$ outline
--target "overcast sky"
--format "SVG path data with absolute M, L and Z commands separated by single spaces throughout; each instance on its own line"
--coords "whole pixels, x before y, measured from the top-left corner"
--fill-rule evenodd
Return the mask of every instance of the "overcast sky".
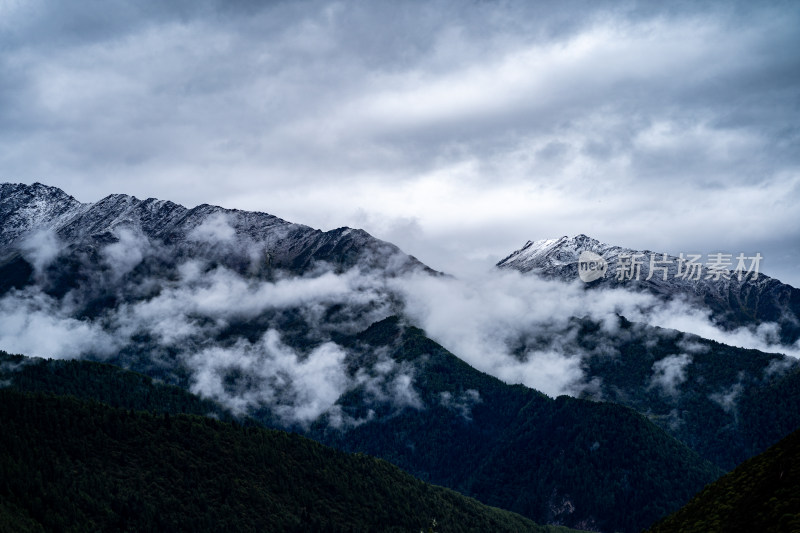
M 371 2 L 50 1 L 0 0 L 0 180 L 57 185 L 82 201 L 95 201 L 113 192 L 168 199 L 189 206 L 207 203 L 268 213 L 323 229 L 354 225 L 393 242 L 435 268 L 450 271 L 487 267 L 530 240 L 583 233 L 617 245 L 668 252 L 763 253 L 762 271 L 800 287 L 800 2 L 511 2 L 497 1 Z

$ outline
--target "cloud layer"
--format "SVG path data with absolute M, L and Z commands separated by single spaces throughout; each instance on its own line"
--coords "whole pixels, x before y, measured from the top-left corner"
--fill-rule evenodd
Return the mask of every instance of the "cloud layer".
M 81 259 L 49 237 L 38 233 L 23 242 L 26 255 L 37 262 L 36 285 L 11 290 L 0 299 L 0 349 L 29 355 L 62 358 L 88 357 L 140 365 L 137 369 L 165 375 L 241 414 L 266 407 L 284 423 L 307 425 L 322 417 L 337 427 L 359 424 L 375 414 L 369 409 L 363 419 L 346 414 L 337 403 L 342 395 L 358 391 L 369 405 L 390 405 L 392 409 L 425 409 L 414 383 L 419 368 L 390 359 L 385 348 L 362 357 L 359 347 L 340 343 L 343 335 L 356 334 L 380 319 L 400 313 L 449 350 L 476 368 L 510 383 L 521 383 L 550 395 L 575 394 L 593 386 L 583 374 L 581 363 L 588 355 L 614 356 L 621 334 L 620 315 L 638 323 L 677 329 L 733 345 L 800 356 L 800 346 L 779 346 L 776 325 L 764 324 L 757 328 L 722 331 L 710 320 L 709 313 L 677 300 L 665 302 L 651 295 L 623 290 L 586 290 L 579 281 L 569 284 L 502 269 L 463 279 L 417 272 L 391 277 L 361 265 L 340 274 L 320 268 L 305 276 L 279 275 L 269 281 L 233 271 L 215 262 L 219 250 L 206 250 L 205 245 L 228 246 L 250 242 L 230 234 L 225 221 L 213 215 L 189 237 L 201 250 L 196 257 L 176 262 L 168 248 L 125 226 L 117 226 L 115 240 L 98 249 L 94 262 L 85 259 L 83 282 L 55 297 L 43 291 L 65 275 L 58 270 Z M 680 342 L 682 352 L 654 364 L 652 386 L 674 396 L 682 383 L 691 355 L 705 348 L 693 341 Z M 440 394 L 439 403 L 469 420 L 472 407 L 480 401 L 480 391 Z M 591 349 L 579 338 L 580 318 L 601 325 Z
M 394 242 L 432 266 L 455 273 L 479 262 L 484 267 L 529 240 L 583 232 L 629 248 L 677 252 L 763 253 L 763 272 L 799 286 L 800 234 L 795 205 L 800 197 L 798 88 L 800 84 L 800 6 L 791 2 L 652 3 L 648 2 L 398 2 L 128 2 L 66 4 L 41 0 L 4 3 L 0 8 L 0 163 L 5 179 L 58 185 L 86 202 L 116 191 L 165 198 L 191 205 L 207 202 L 263 211 L 322 228 L 356 225 Z M 198 239 L 225 228 L 209 227 Z
M 405 298 L 405 311 L 434 339 L 476 368 L 510 383 L 521 383 L 551 395 L 578 394 L 588 386 L 580 364 L 583 357 L 594 354 L 614 356 L 620 337 L 620 316 L 637 323 L 682 331 L 731 345 L 800 357 L 800 346 L 783 346 L 778 343 L 774 324 L 764 324 L 756 328 L 725 331 L 714 324 L 707 311 L 696 308 L 680 300 L 665 302 L 651 295 L 619 289 L 607 290 L 585 290 L 580 281 L 569 284 L 504 270 L 462 279 L 415 276 L 394 282 L 394 286 Z M 675 392 L 682 381 L 684 367 L 692 361 L 689 354 L 677 354 L 658 363 L 654 368 L 653 382 L 669 393 Z M 591 350 L 577 339 L 579 326 L 575 318 L 586 318 L 601 324 L 602 330 Z M 705 348 L 690 342 L 681 342 L 682 348 L 691 353 Z

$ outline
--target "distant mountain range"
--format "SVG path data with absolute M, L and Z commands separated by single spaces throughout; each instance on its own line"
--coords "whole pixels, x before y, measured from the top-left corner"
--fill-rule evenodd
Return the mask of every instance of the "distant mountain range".
M 566 354 L 580 354 L 581 382 L 573 384 L 576 398 L 547 396 L 522 385 L 511 385 L 474 369 L 431 338 L 408 316 L 398 284 L 408 277 L 440 280 L 444 277 L 396 247 L 353 228 L 324 232 L 267 215 L 203 205 L 190 209 L 165 201 L 113 195 L 93 204 L 83 204 L 60 190 L 42 185 L 1 184 L 0 189 L 0 320 L 0 349 L 35 355 L 103 361 L 176 386 L 195 395 L 182 411 L 295 431 L 338 449 L 380 456 L 420 478 L 541 522 L 597 531 L 639 531 L 681 506 L 703 486 L 800 426 L 800 371 L 795 358 L 732 347 L 681 332 L 635 323 L 620 315 L 613 331 L 578 315 L 559 329 L 523 331 L 516 340 L 519 359 L 545 335 L 552 335 Z M 796 340 L 797 290 L 762 275 L 756 280 L 616 282 L 608 276 L 585 285 L 588 291 L 619 288 L 645 292 L 665 301 L 678 298 L 707 309 L 723 329 L 778 323 L 782 342 Z M 610 273 L 626 250 L 581 237 L 531 243 L 497 265 L 548 279 L 577 283 L 579 254 L 589 250 L 606 259 Z M 0 383 L 28 391 L 70 395 L 69 372 L 85 372 L 56 362 L 32 365 L 21 359 L 0 359 Z M 119 383 L 121 370 L 101 365 L 89 371 L 90 399 L 128 409 L 143 409 L 141 398 L 130 405 L 113 405 L 113 388 L 104 389 L 102 383 Z

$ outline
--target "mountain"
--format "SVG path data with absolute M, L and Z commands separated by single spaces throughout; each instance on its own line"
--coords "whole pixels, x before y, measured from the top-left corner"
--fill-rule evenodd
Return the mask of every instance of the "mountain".
M 337 400 L 344 419 L 354 420 L 352 427 L 335 427 L 324 416 L 307 429 L 294 428 L 307 436 L 338 449 L 382 457 L 424 481 L 449 487 L 487 504 L 508 509 L 538 521 L 600 531 L 638 531 L 685 503 L 691 496 L 722 473 L 636 413 L 622 406 L 560 397 L 554 400 L 523 386 L 511 386 L 475 370 L 426 337 L 423 332 L 391 317 L 340 343 L 353 349 L 348 365 L 355 369 L 379 367 L 366 359 L 389 361 L 415 375 L 413 386 L 404 391 L 415 404 L 403 406 L 376 397 L 377 379 L 363 379 L 360 386 Z M 142 375 L 97 362 L 45 360 L 0 354 L 0 381 L 18 391 L 67 395 L 130 409 L 144 410 L 159 414 L 211 414 L 224 420 L 232 420 L 225 409 L 173 386 L 156 383 Z M 242 422 L 248 425 L 276 425 L 274 414 L 264 408 Z
M 684 275 L 687 268 L 677 257 L 645 250 L 639 251 L 606 244 L 582 234 L 577 236 L 526 242 L 524 246 L 497 263 L 496 267 L 535 274 L 545 278 L 571 282 L 579 279 L 578 264 L 581 253 L 592 252 L 603 258 L 607 264 L 605 276 L 587 284 L 587 288 L 623 287 L 652 294 L 667 299 L 684 298 L 688 303 L 709 309 L 717 324 L 724 328 L 755 327 L 767 323 L 776 323 L 780 326 L 779 337 L 782 343 L 790 345 L 800 340 L 800 290 L 763 274 L 746 273 L 754 261 L 745 257 L 741 278 L 735 270 L 739 264 L 735 255 L 726 259 L 731 264 L 718 276 L 707 268 L 713 258 L 704 257 L 699 259 L 703 266 L 698 280 L 694 272 L 680 278 L 678 270 L 680 266 Z M 633 275 L 631 279 L 617 279 L 620 271 L 632 273 L 630 258 L 621 263 L 620 258 L 638 256 L 639 275 Z M 654 261 L 652 276 L 650 270 L 651 255 Z
M 325 232 L 302 225 L 288 222 L 270 214 L 227 209 L 206 204 L 189 209 L 169 201 L 152 198 L 142 200 L 123 194 L 110 195 L 95 203 L 82 203 L 57 188 L 37 183 L 31 185 L 3 183 L 0 189 L 0 249 L 11 246 L 30 233 L 38 230 L 52 232 L 60 240 L 73 246 L 97 246 L 119 241 L 121 232 L 127 232 L 169 245 L 179 245 L 175 254 L 182 258 L 213 253 L 214 259 L 236 268 L 250 267 L 250 273 L 266 270 L 288 270 L 294 273 L 307 272 L 317 262 L 329 263 L 340 270 L 364 264 L 395 273 L 406 269 L 425 268 L 418 260 L 401 252 L 396 246 L 373 237 L 363 230 L 344 227 Z M 209 245 L 226 243 L 236 246 L 222 246 L 224 254 L 214 253 Z
M 800 391 L 795 384 L 800 378 L 800 366 L 796 358 L 730 346 L 678 331 L 632 322 L 620 315 L 613 333 L 588 317 L 574 319 L 560 330 L 549 332 L 562 338 L 563 350 L 580 355 L 581 379 L 572 385 L 578 397 L 615 402 L 635 409 L 725 471 L 761 452 L 800 426 Z M 633 254 L 651 255 L 649 251 L 639 252 L 601 243 L 584 235 L 532 242 L 497 264 L 500 269 L 512 269 L 546 278 L 576 283 L 590 292 L 613 288 L 647 292 L 663 302 L 682 298 L 698 308 L 709 309 L 719 325 L 725 328 L 756 326 L 781 315 L 781 330 L 784 335 L 793 328 L 792 301 L 800 291 L 766 276 L 740 281 L 732 272 L 729 280 L 700 279 L 688 280 L 677 278 L 677 258 L 666 258 L 673 261 L 665 281 L 660 270 L 648 281 L 649 264 L 642 264 L 641 280 L 617 280 L 614 274 L 620 257 Z M 577 281 L 579 257 L 586 252 L 593 252 L 609 263 L 604 277 L 586 284 Z M 533 343 L 537 342 L 537 331 L 527 333 Z M 779 395 L 769 392 L 777 389 L 784 393 Z M 520 353 L 528 349 L 523 341 Z M 664 254 L 655 254 L 660 261 Z M 747 307 L 751 301 L 759 304 Z
M 233 211 L 205 205 L 190 210 L 170 202 L 116 195 L 85 205 L 52 187 L 0 185 L 0 348 L 58 359 L 82 359 L 108 364 L 92 368 L 56 362 L 22 365 L 0 379 L 36 390 L 70 394 L 69 385 L 56 385 L 72 372 L 89 380 L 131 387 L 120 407 L 137 408 L 149 396 L 166 394 L 109 369 L 109 364 L 146 375 L 199 396 L 209 404 L 185 403 L 190 413 L 249 420 L 265 426 L 298 432 L 342 450 L 372 454 L 394 463 L 414 475 L 543 522 L 602 531 L 638 531 L 680 506 L 723 471 L 653 423 L 672 431 L 664 416 L 678 407 L 661 398 L 657 404 L 613 365 L 585 360 L 580 363 L 629 395 L 598 389 L 619 404 L 564 397 L 553 399 L 521 385 L 510 385 L 474 369 L 414 327 L 397 286 L 410 278 L 445 279 L 393 246 L 346 227 L 326 233 L 260 213 Z M 717 429 L 739 414 L 718 413 L 708 395 L 729 392 L 715 387 L 737 385 L 727 370 L 694 396 Z M 664 340 L 657 353 L 633 334 L 629 350 L 645 353 L 631 362 L 650 372 L 686 339 Z M 757 448 L 748 440 L 729 456 L 693 442 L 694 428 L 685 435 L 673 433 L 719 465 Z M 577 340 L 583 345 L 622 346 L 623 339 L 587 327 Z M 792 371 L 777 357 L 765 353 L 754 357 L 754 370 L 780 369 L 775 379 Z M 748 397 L 779 382 L 753 376 L 740 385 Z M 794 423 L 790 416 L 771 418 L 769 439 Z M 779 393 L 754 402 L 759 413 L 777 404 Z M 102 397 L 114 390 L 99 385 L 85 388 Z M 714 431 L 698 434 L 701 442 L 709 443 Z M 776 387 L 780 391 L 794 390 L 790 383 Z M 569 348 L 569 334 L 557 340 Z M 703 371 L 698 375 L 706 380 L 716 374 Z M 617 331 L 640 331 L 624 325 Z
M 0 530 L 20 532 L 59 531 L 417 531 L 435 523 L 445 531 L 521 531 L 558 533 L 567 530 L 540 526 L 515 514 L 478 503 L 451 490 L 425 484 L 384 461 L 361 455 L 347 455 L 299 436 L 188 415 L 167 416 L 113 408 L 97 403 L 70 398 L 23 394 L 12 390 L 0 390 L 0 446 L 4 451 L 0 456 Z
M 191 378 L 183 358 L 202 350 L 211 336 L 222 343 L 245 337 L 253 343 L 267 331 L 280 332 L 282 342 L 302 353 L 309 344 L 322 344 L 330 331 L 356 331 L 396 311 L 384 287 L 386 279 L 410 272 L 437 273 L 397 248 L 358 229 L 344 228 L 323 232 L 264 213 L 237 211 L 205 204 L 191 209 L 167 201 L 114 194 L 94 203 L 82 203 L 58 189 L 38 184 L 0 184 L 0 297 L 5 296 L 7 313 L 16 316 L 21 311 L 43 317 L 54 333 L 69 337 L 71 342 L 52 343 L 64 353 L 53 353 L 27 320 L 30 329 L 14 335 L 26 341 L 8 348 L 30 355 L 88 357 L 142 370 L 170 381 L 187 384 Z
M 95 203 L 82 203 L 57 188 L 37 183 L 31 185 L 0 183 L 0 260 L 0 277 L 5 280 L 0 288 L 21 287 L 31 282 L 37 266 L 47 268 L 57 256 L 60 271 L 49 287 L 50 291 L 63 293 L 95 274 L 103 258 L 98 255 L 102 248 L 119 242 L 130 252 L 117 258 L 123 270 L 157 268 L 162 272 L 190 259 L 206 259 L 240 273 L 268 278 L 288 272 L 295 275 L 309 272 L 322 263 L 340 271 L 355 267 L 378 269 L 387 274 L 395 274 L 418 268 L 433 272 L 413 257 L 403 254 L 396 246 L 373 237 L 364 231 L 345 227 L 325 232 L 289 222 L 265 213 L 230 210 L 205 204 L 189 209 L 171 202 L 151 198 L 144 200 L 121 194 L 113 194 Z M 152 257 L 155 248 L 168 247 L 168 252 Z
M 418 408 L 399 410 L 369 402 L 367 388 L 354 391 L 339 400 L 342 410 L 354 418 L 367 421 L 343 433 L 323 424 L 316 424 L 307 435 L 343 450 L 363 452 L 385 458 L 424 480 L 454 488 L 481 501 L 517 512 L 538 521 L 597 531 L 638 531 L 675 508 L 722 472 L 632 410 L 614 404 L 581 400 L 564 396 L 554 399 L 520 385 L 511 386 L 476 370 L 425 336 L 424 332 L 394 317 L 377 323 L 344 344 L 354 347 L 355 358 L 375 358 L 379 353 L 414 370 L 414 389 L 418 396 Z
M 747 533 L 757 531 L 767 533 L 800 532 L 800 429 L 785 438 L 761 454 L 747 461 L 703 490 L 685 506 L 649 529 L 650 533 L 666 533 L 676 531 L 688 533 Z
M 744 460 L 761 452 L 800 426 L 800 363 L 791 357 L 734 347 L 681 332 L 634 323 L 620 318 L 618 332 L 612 336 L 588 319 L 576 320 L 570 336 L 575 351 L 584 354 L 581 360 L 582 380 L 574 386 L 580 390 L 579 397 L 615 402 L 635 409 L 717 466 L 729 471 Z

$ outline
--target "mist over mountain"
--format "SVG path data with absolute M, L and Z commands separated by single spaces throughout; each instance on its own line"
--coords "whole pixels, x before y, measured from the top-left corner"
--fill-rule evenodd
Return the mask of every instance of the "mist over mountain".
M 800 349 L 782 340 L 792 336 L 795 289 L 762 275 L 757 280 L 689 281 L 656 279 L 625 285 L 607 277 L 588 285 L 577 281 L 577 256 L 584 248 L 608 254 L 611 270 L 621 250 L 584 237 L 530 245 L 501 262 L 499 270 L 476 277 L 458 279 L 440 275 L 392 245 L 350 228 L 323 232 L 262 213 L 227 210 L 209 205 L 188 209 L 167 201 L 115 195 L 88 205 L 51 186 L 2 184 L 0 201 L 1 347 L 13 352 L 52 357 L 90 357 L 140 369 L 185 385 L 242 412 L 264 405 L 279 406 L 287 420 L 309 422 L 334 407 L 339 396 L 359 383 L 346 370 L 348 353 L 336 341 L 337 336 L 354 334 L 391 315 L 402 314 L 474 367 L 512 383 L 521 383 L 553 395 L 580 395 L 599 388 L 585 361 L 595 353 L 618 353 L 620 316 L 637 323 L 695 333 L 726 344 L 770 352 L 799 353 Z M 757 302 L 758 318 L 746 323 L 747 313 L 724 298 L 713 297 L 733 288 Z M 600 324 L 600 344 L 592 347 L 578 341 L 578 317 Z M 389 389 L 397 378 L 414 387 L 406 372 L 375 372 L 387 376 Z M 663 364 L 685 362 L 677 352 Z M 767 321 L 780 314 L 780 322 Z
M 607 244 L 582 234 L 572 237 L 529 242 L 496 264 L 499 268 L 534 274 L 547 279 L 558 279 L 572 283 L 578 279 L 578 264 L 581 253 L 592 252 L 602 257 L 607 263 L 607 269 L 604 276 L 587 284 L 588 289 L 619 287 L 648 293 L 706 311 L 713 324 L 731 332 L 741 328 L 753 330 L 770 341 L 790 345 L 800 340 L 800 290 L 770 277 L 759 271 L 759 261 L 754 262 L 755 257 L 742 255 L 741 264 L 737 254 L 729 253 L 721 258 L 720 267 L 711 262 L 715 255 L 687 254 L 685 258 L 647 250 L 637 251 Z M 694 266 L 690 265 L 690 255 L 695 255 Z
M 381 0 L 226 1 L 222 0 L 0 1 L 0 393 L 6 397 L 0 463 L 0 530 L 119 530 L 480 531 L 566 528 L 603 533 L 639 533 L 680 508 L 703 488 L 800 428 L 800 53 L 800 2 L 723 0 L 697 2 Z M 748 483 L 756 467 L 664 528 L 785 530 L 797 522 L 790 498 L 778 505 L 771 501 L 800 490 L 791 475 L 777 492 Z M 450 489 L 481 503 L 444 497 Z M 756 521 L 739 518 L 743 509 L 755 509 Z M 360 454 L 338 462 L 338 452 Z
M 59 357 L 90 357 L 135 367 L 187 385 L 242 412 L 261 403 L 276 404 L 289 420 L 311 420 L 329 408 L 351 383 L 343 371 L 344 352 L 331 340 L 331 333 L 357 332 L 393 312 L 395 305 L 384 287 L 387 279 L 416 269 L 428 275 L 437 274 L 390 244 L 348 227 L 326 233 L 261 213 L 234 212 L 205 204 L 190 210 L 169 202 L 114 195 L 93 204 L 82 204 L 59 190 L 41 185 L 25 186 L 4 184 L 0 204 L 3 246 L 0 267 L 5 284 L 0 305 L 4 319 L 0 331 L 7 349 L 21 353 Z M 236 375 L 248 376 L 238 384 Z
M 577 256 L 584 246 L 598 252 L 621 251 L 586 238 L 524 249 L 479 276 L 457 278 L 436 272 L 395 246 L 351 227 L 324 232 L 263 213 L 229 210 L 205 204 L 189 209 L 168 201 L 112 195 L 95 203 L 82 203 L 59 189 L 42 185 L 1 184 L 0 189 L 0 349 L 19 354 L 112 363 L 182 387 L 237 417 L 250 417 L 265 425 L 303 432 L 329 445 L 386 458 L 421 478 L 450 487 L 540 521 L 610 531 L 637 531 L 679 506 L 722 471 L 768 447 L 796 427 L 800 393 L 795 386 L 798 348 L 792 327 L 796 289 L 765 277 L 740 283 L 662 284 L 583 283 L 577 279 Z M 783 401 L 785 417 L 762 418 Z M 640 466 L 619 469 L 622 456 Z M 550 398 L 566 394 L 580 399 Z

